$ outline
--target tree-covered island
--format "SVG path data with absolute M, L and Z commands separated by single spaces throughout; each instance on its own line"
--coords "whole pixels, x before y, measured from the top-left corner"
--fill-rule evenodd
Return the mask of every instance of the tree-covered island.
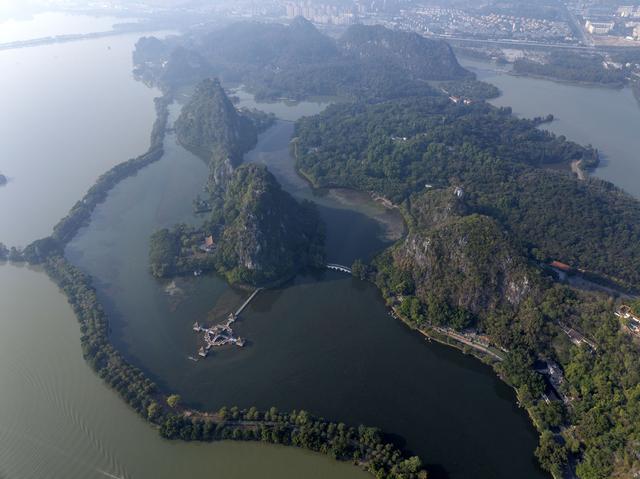
M 534 59 L 521 58 L 513 62 L 513 74 L 544 78 L 558 81 L 579 83 L 613 88 L 630 87 L 636 99 L 640 104 L 640 54 L 636 48 L 612 50 L 605 55 L 593 52 L 583 53 L 576 53 L 568 51 L 555 51 Z
M 273 119 L 256 114 L 236 110 L 218 80 L 205 80 L 199 84 L 174 125 L 181 144 L 197 153 L 208 163 L 210 172 L 206 188 L 208 197 L 206 202 L 211 211 L 201 228 L 195 229 L 182 225 L 156 232 L 151 238 L 150 255 L 151 271 L 157 277 L 211 270 L 216 270 L 233 283 L 261 285 L 290 278 L 305 267 L 322 267 L 324 263 L 324 237 L 323 226 L 314 205 L 307 201 L 300 203 L 283 190 L 273 175 L 263 166 L 249 164 L 240 166 L 243 155 L 255 146 L 258 132 L 270 126 Z

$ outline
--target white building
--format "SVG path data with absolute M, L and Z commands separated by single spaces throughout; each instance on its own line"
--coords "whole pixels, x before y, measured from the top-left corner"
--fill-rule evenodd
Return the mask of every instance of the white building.
M 615 24 L 614 22 L 598 22 L 587 20 L 585 24 L 585 28 L 589 33 L 599 35 L 606 35 L 614 28 Z
M 627 6 L 620 6 L 617 10 L 618 15 L 621 17 L 630 17 L 634 14 L 635 10 L 635 8 L 632 4 Z

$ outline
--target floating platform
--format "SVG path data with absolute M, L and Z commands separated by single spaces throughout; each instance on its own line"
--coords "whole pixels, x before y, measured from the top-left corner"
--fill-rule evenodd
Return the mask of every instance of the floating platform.
M 192 329 L 198 333 L 204 333 L 203 337 L 205 345 L 200 347 L 198 354 L 201 357 L 206 357 L 211 348 L 224 346 L 230 344 L 234 344 L 239 347 L 243 347 L 246 343 L 246 339 L 235 336 L 234 332 L 231 326 L 237 319 L 240 313 L 246 308 L 253 298 L 257 295 L 261 288 L 257 288 L 235 312 L 231 312 L 224 323 L 219 324 L 209 328 L 204 327 L 197 321 L 194 323 Z

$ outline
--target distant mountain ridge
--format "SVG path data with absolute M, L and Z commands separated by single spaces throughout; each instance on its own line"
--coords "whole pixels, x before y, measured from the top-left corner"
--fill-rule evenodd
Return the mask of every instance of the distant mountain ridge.
M 298 17 L 290 24 L 242 22 L 211 31 L 197 32 L 188 36 L 162 40 L 143 38 L 138 42 L 134 56 L 136 76 L 165 89 L 175 88 L 195 83 L 205 76 L 217 75 L 225 82 L 243 83 L 263 99 L 283 97 L 298 99 L 314 96 L 341 96 L 355 98 L 388 98 L 405 90 L 427 94 L 435 94 L 425 82 L 429 80 L 451 80 L 474 79 L 474 74 L 461 67 L 448 44 L 442 41 L 428 39 L 412 33 L 390 30 L 384 27 L 356 25 L 349 27 L 340 39 L 335 40 L 318 31 L 308 20 Z

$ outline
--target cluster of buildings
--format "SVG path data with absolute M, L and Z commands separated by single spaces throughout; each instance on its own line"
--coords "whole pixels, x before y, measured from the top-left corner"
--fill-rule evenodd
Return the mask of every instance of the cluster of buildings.
M 305 1 L 289 2 L 286 5 L 286 16 L 290 19 L 301 16 L 312 22 L 320 24 L 337 25 L 351 25 L 358 22 L 358 13 L 365 13 L 365 6 L 361 4 L 354 4 L 354 6 L 348 7 L 324 4 L 313 3 L 309 0 Z
M 609 34 L 613 30 L 615 26 L 615 22 L 611 21 L 605 21 L 597 22 L 599 21 L 586 20 L 585 24 L 585 28 L 590 34 L 603 35 Z
M 621 305 L 615 313 L 615 315 L 622 319 L 626 321 L 626 325 L 630 332 L 636 335 L 636 336 L 640 336 L 640 317 L 634 313 L 631 307 L 625 305 Z
M 402 27 L 424 33 L 428 33 L 453 36 L 462 36 L 489 39 L 508 39 L 546 42 L 551 41 L 573 41 L 573 34 L 568 22 L 496 13 L 480 14 L 455 8 L 450 8 L 431 6 L 429 7 L 419 7 L 411 11 L 404 12 L 402 20 Z
M 211 348 L 225 346 L 223 345 L 234 344 L 240 347 L 244 346 L 245 342 L 243 338 L 235 336 L 230 324 L 236 321 L 236 316 L 232 312 L 225 323 L 208 328 L 201 326 L 198 322 L 194 322 L 193 329 L 196 332 L 200 332 L 204 333 L 203 339 L 204 337 L 205 346 L 201 346 L 198 352 L 199 356 L 203 357 L 207 356 Z
M 622 18 L 636 18 L 640 19 L 640 6 L 636 6 L 630 5 L 632 6 L 620 6 L 617 10 L 617 14 Z
M 215 241 L 213 235 L 209 235 L 205 237 L 204 241 L 200 246 L 200 248 L 203 252 L 210 253 L 214 251 L 216 247 Z
M 640 6 L 629 5 L 618 7 L 617 12 L 618 16 L 625 21 L 625 28 L 632 28 L 631 37 L 635 40 L 640 40 Z
M 588 42 L 597 45 L 620 46 L 635 46 L 633 41 L 640 40 L 640 6 L 634 5 L 618 5 L 597 0 L 565 0 L 568 9 L 574 17 L 580 19 L 580 25 L 586 34 L 593 36 Z
M 623 21 L 617 20 L 610 20 L 600 21 L 592 19 L 586 20 L 584 27 L 587 32 L 593 35 L 598 35 L 602 36 L 611 35 L 626 35 L 628 39 L 640 40 L 640 17 L 636 20 L 627 20 Z M 626 34 L 622 32 L 627 32 Z

